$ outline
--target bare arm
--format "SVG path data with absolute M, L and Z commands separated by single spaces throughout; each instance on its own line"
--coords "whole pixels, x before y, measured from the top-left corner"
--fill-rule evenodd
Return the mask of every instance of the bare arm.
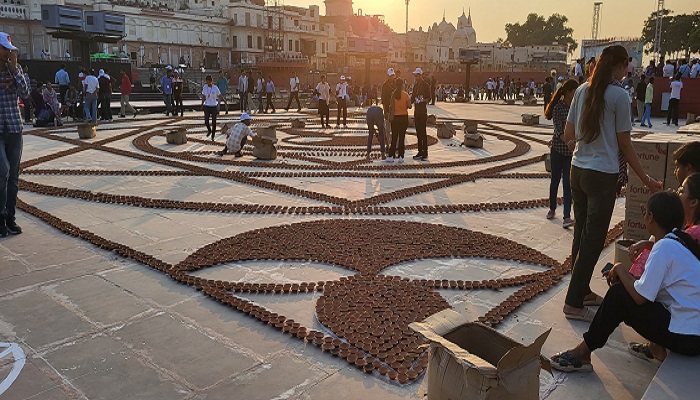
M 610 270 L 606 277 L 609 283 L 616 282 L 620 282 L 625 288 L 637 305 L 641 305 L 647 302 L 648 300 L 639 294 L 634 286 L 635 278 L 618 263 Z
M 575 128 L 573 124 L 567 121 L 564 128 L 563 140 L 567 145 L 572 152 L 575 146 Z
M 660 191 L 663 187 L 662 183 L 654 179 L 645 173 L 632 144 L 630 132 L 618 132 L 617 135 L 618 145 L 630 167 L 641 180 L 651 191 L 653 193 Z

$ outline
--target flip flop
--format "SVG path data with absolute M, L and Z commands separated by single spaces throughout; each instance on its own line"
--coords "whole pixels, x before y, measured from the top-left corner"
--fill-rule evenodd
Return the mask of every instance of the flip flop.
M 649 348 L 651 343 L 643 343 L 645 344 L 632 342 L 628 344 L 628 351 L 633 355 L 638 358 L 642 359 L 656 365 L 660 365 L 662 362 L 654 357 Z
M 568 313 L 564 313 L 566 318 L 572 320 L 578 320 L 588 322 L 592 322 L 594 317 L 595 317 L 596 312 L 591 309 L 587 307 L 583 307 L 586 311 L 583 315 Z
M 583 305 L 586 306 L 599 306 L 601 305 L 603 301 L 603 297 L 602 297 L 599 295 L 594 293 L 596 297 L 595 298 L 594 300 L 584 300 Z
M 594 371 L 591 363 L 584 363 L 577 357 L 573 355 L 568 351 L 564 351 L 566 352 L 559 353 L 555 355 L 550 358 L 551 366 L 556 370 L 564 372 L 585 372 L 589 373 Z

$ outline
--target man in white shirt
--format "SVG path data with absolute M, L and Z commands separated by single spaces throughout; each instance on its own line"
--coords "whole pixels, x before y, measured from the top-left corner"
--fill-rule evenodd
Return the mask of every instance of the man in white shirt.
M 670 83 L 671 94 L 668 107 L 666 125 L 670 125 L 672 119 L 675 126 L 678 126 L 679 102 L 680 103 L 681 90 L 683 87 L 683 83 L 682 83 L 680 74 L 679 72 Z
M 252 119 L 247 113 L 243 113 L 240 118 L 240 121 L 231 127 L 227 124 L 224 128 L 224 132 L 228 138 L 225 146 L 221 151 L 217 153 L 221 157 L 229 152 L 233 153 L 235 157 L 243 157 L 241 151 L 244 147 L 247 141 L 248 135 L 252 138 L 257 136 L 249 127 L 251 123 Z
M 97 120 L 97 101 L 98 97 L 99 83 L 98 79 L 95 75 L 94 69 L 90 73 L 86 74 L 85 78 L 83 82 L 85 90 L 84 110 L 86 116 L 86 120 L 91 120 L 94 125 Z
M 315 92 L 318 97 L 319 103 L 318 109 L 321 119 L 321 128 L 325 127 L 330 128 L 329 117 L 330 112 L 328 104 L 330 99 L 331 91 L 330 86 L 328 82 L 326 82 L 326 76 L 321 74 L 321 81 L 316 85 Z M 325 117 L 325 125 L 324 122 L 324 115 Z
M 663 77 L 669 78 L 673 77 L 675 72 L 675 68 L 671 61 L 669 59 L 664 66 L 663 69 Z
M 349 99 L 348 84 L 344 75 L 341 75 L 340 80 L 342 81 L 336 85 L 337 107 L 337 118 L 336 129 L 340 128 L 340 117 L 342 111 L 343 117 L 343 122 L 344 128 L 347 128 L 347 103 Z
M 700 61 L 698 58 L 694 58 L 691 62 L 691 68 L 690 77 L 693 78 L 700 78 Z
M 285 111 L 288 111 L 293 99 L 295 99 L 298 107 L 297 112 L 301 112 L 301 107 L 298 95 L 299 95 L 299 86 L 300 82 L 295 71 L 292 75 L 290 79 L 290 94 L 287 106 L 286 105 Z
M 218 114 L 218 107 L 219 101 L 224 101 L 228 110 L 228 104 L 217 85 L 213 85 L 213 78 L 210 74 L 205 78 L 206 83 L 202 88 L 202 100 L 201 107 L 204 112 L 205 121 L 205 125 L 207 128 L 207 137 L 211 135 L 211 140 L 214 141 L 216 129 L 216 122 Z M 212 123 L 210 126 L 210 120 L 211 119 Z
M 255 92 L 257 97 L 258 105 L 257 109 L 257 113 L 264 113 L 263 103 L 263 99 L 265 95 L 265 80 L 262 74 L 262 72 L 258 72 L 258 78 L 256 79 Z
M 575 66 L 575 71 L 574 75 L 577 77 L 583 77 L 583 69 L 582 62 L 583 64 L 583 59 L 579 59 L 581 60 L 578 60 Z
M 249 101 L 248 102 L 249 96 L 249 79 L 247 71 L 243 71 L 239 77 L 238 84 L 238 91 L 240 102 L 240 109 L 242 113 L 250 112 Z

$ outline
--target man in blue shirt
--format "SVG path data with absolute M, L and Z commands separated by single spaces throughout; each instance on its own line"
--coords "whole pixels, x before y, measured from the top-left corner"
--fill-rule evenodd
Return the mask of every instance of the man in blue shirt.
M 29 84 L 18 62 L 18 48 L 12 45 L 10 36 L 4 32 L 0 32 L 0 237 L 5 237 L 10 233 L 19 235 L 22 231 L 15 221 L 15 208 L 18 190 L 18 185 L 22 147 L 22 134 L 23 126 L 19 110 L 18 97 L 29 98 Z
M 59 85 L 59 100 L 61 104 L 65 104 L 65 95 L 70 85 L 70 80 L 68 72 L 66 70 L 66 64 L 61 64 L 60 70 L 56 72 L 55 77 L 55 83 Z
M 226 76 L 225 75 L 223 70 L 219 70 L 219 76 L 217 80 L 216 84 L 220 91 L 223 98 L 226 98 L 229 82 Z M 226 112 L 228 112 L 228 105 L 226 102 Z M 220 108 L 220 101 L 218 107 Z
M 172 88 L 173 84 L 172 73 L 172 68 L 169 64 L 166 68 L 166 75 L 163 76 L 161 82 L 161 90 L 164 96 L 164 100 L 166 107 L 166 111 L 165 115 L 167 116 L 172 113 L 174 117 L 173 108 L 173 103 Z

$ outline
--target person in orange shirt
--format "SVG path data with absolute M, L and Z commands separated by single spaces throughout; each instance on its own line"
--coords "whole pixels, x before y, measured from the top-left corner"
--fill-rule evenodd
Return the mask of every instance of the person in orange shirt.
M 408 110 L 412 107 L 409 95 L 404 89 L 404 82 L 400 79 L 396 79 L 396 88 L 393 93 L 394 107 L 394 116 L 391 122 L 392 129 L 392 134 L 391 143 L 386 161 L 393 163 L 394 159 L 393 156 L 398 148 L 398 163 L 403 163 L 405 150 L 405 136 L 408 125 Z

